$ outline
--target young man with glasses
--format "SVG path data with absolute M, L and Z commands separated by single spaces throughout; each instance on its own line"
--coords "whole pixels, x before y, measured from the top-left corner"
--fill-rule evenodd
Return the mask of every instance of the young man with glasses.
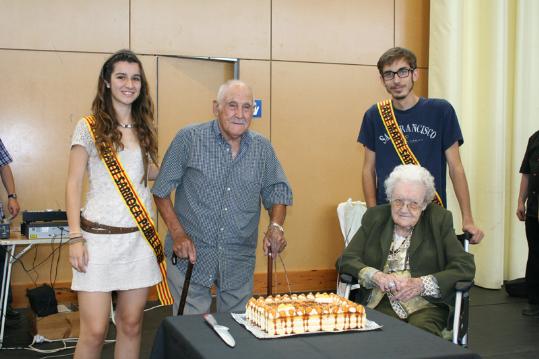
M 387 201 L 382 183 L 396 166 L 402 164 L 419 164 L 428 169 L 435 179 L 436 194 L 435 201 L 446 207 L 446 168 L 449 167 L 449 174 L 453 184 L 462 215 L 462 228 L 473 235 L 470 243 L 479 243 L 485 234 L 475 226 L 471 210 L 468 186 L 458 147 L 463 144 L 463 138 L 455 111 L 448 101 L 441 99 L 429 99 L 420 97 L 412 90 L 419 77 L 416 56 L 408 49 L 396 47 L 385 52 L 380 58 L 377 65 L 382 83 L 392 98 L 374 105 L 365 113 L 357 141 L 364 145 L 365 152 L 362 179 L 364 193 L 368 208 Z

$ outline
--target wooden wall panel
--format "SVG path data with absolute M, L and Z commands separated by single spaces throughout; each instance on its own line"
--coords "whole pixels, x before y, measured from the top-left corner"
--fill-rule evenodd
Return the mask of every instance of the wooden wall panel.
M 212 102 L 216 97 L 217 90 L 222 83 L 229 79 L 233 78 L 233 65 L 230 63 L 200 60 L 184 59 L 172 57 L 159 57 L 158 62 L 159 79 L 158 86 L 159 97 L 158 102 L 158 133 L 159 155 L 161 162 L 173 138 L 180 129 L 190 124 L 206 122 L 214 118 L 212 110 Z M 158 218 L 158 227 L 160 235 L 163 241 L 168 230 L 161 218 Z
M 294 1 L 280 0 L 273 0 L 272 5 L 272 58 L 281 60 L 365 64 L 375 64 L 382 52 L 393 46 L 393 33 L 394 25 L 393 0 L 381 0 L 377 1 L 361 0 L 338 0 L 334 1 L 314 0 L 298 0 Z
M 65 187 L 71 135 L 77 121 L 91 111 L 91 103 L 95 95 L 98 75 L 103 62 L 110 55 L 51 52 L 36 52 L 4 50 L 0 52 L 0 72 L 5 86 L 0 87 L 0 135 L 15 161 L 11 165 L 15 178 L 19 200 L 22 210 L 65 209 Z M 55 269 L 58 262 L 58 280 L 71 280 L 71 269 L 67 259 L 67 248 L 63 248 L 59 260 L 58 253 L 27 275 L 19 264 L 14 266 L 13 281 L 29 282 L 33 280 L 50 281 L 50 268 Z M 151 88 L 152 96 L 155 97 L 156 69 L 156 59 L 152 57 L 141 57 Z M 38 263 L 51 254 L 51 246 L 41 245 L 32 250 L 38 252 Z M 21 259 L 27 269 L 33 267 L 33 255 L 29 252 Z M 18 215 L 12 228 L 18 231 L 22 215 Z
M 230 63 L 200 60 L 195 60 L 161 56 L 158 60 L 159 75 L 158 90 L 159 94 L 158 105 L 159 137 L 159 149 L 160 157 L 164 156 L 167 148 L 179 129 L 191 124 L 205 122 L 214 118 L 212 110 L 212 102 L 216 97 L 217 90 L 222 83 L 229 79 L 233 78 L 233 65 Z
M 133 50 L 143 53 L 153 53 L 177 55 L 225 57 L 260 59 L 268 59 L 270 52 L 270 0 L 231 0 L 224 2 L 205 0 L 199 1 L 179 0 L 163 0 L 158 2 L 151 0 L 131 0 L 131 42 Z
M 23 209 L 64 208 L 64 188 L 70 140 L 73 128 L 79 119 L 90 111 L 100 67 L 107 55 L 97 55 L 53 52 L 35 52 L 4 50 L 0 52 L 0 74 L 4 82 L 0 89 L 0 131 L 3 140 L 14 158 L 13 168 Z
M 101 54 L 95 55 L 53 52 L 37 52 L 2 50 L 0 54 L 0 75 L 4 81 L 0 89 L 0 132 L 3 141 L 15 160 L 11 165 L 15 178 L 19 200 L 22 210 L 65 209 L 64 195 L 70 142 L 73 129 L 77 121 L 85 114 L 89 112 L 95 91 L 100 66 L 106 56 Z M 13 281 L 27 282 L 34 278 L 49 280 L 49 271 L 52 261 L 47 261 L 29 276 L 24 273 L 20 265 L 14 266 Z M 63 251 L 57 279 L 71 278 L 70 267 L 67 263 L 67 251 Z M 38 262 L 47 257 L 51 252 L 50 246 L 38 246 Z M 26 267 L 32 267 L 33 254 L 29 253 L 22 257 Z M 13 228 L 19 230 L 21 215 L 16 218 Z
M 292 292 L 327 292 L 335 289 L 335 284 L 337 276 L 335 269 L 330 269 L 313 270 L 297 271 L 289 271 L 286 276 L 284 272 L 280 271 L 274 274 L 273 281 L 273 293 L 288 293 L 289 289 L 287 281 L 287 277 Z M 54 287 L 57 300 L 59 304 L 77 304 L 77 299 L 76 292 L 70 291 L 71 281 L 60 281 L 55 283 Z M 29 302 L 26 294 L 26 290 L 33 287 L 29 283 L 19 284 L 12 285 L 12 291 L 14 299 L 13 306 L 16 308 L 29 306 Z M 255 273 L 254 278 L 253 295 L 266 295 L 267 291 L 267 278 L 266 273 Z M 151 287 L 148 296 L 148 301 L 157 301 L 158 297 L 155 287 Z M 211 293 L 215 293 L 215 288 L 213 288 Z
M 255 99 L 262 99 L 262 118 L 253 118 L 250 129 L 259 133 L 270 140 L 271 137 L 271 62 L 267 61 L 240 60 L 240 79 L 246 82 L 252 87 Z M 269 224 L 269 217 L 267 212 L 262 205 L 262 210 L 260 218 L 256 265 L 255 272 L 265 272 L 267 268 L 267 260 L 263 253 L 262 240 Z
M 418 67 L 428 67 L 429 34 L 430 4 L 430 0 L 395 0 L 395 46 L 399 46 L 408 48 L 416 54 L 418 62 Z
M 88 1 L 84 0 L 50 0 L 46 1 L 26 0 L 0 0 L 0 48 L 49 50 L 54 51 L 72 51 L 113 52 L 121 48 L 129 48 L 129 0 L 119 0 L 115 1 L 101 0 Z
M 419 74 L 419 78 L 417 82 L 415 83 L 414 88 L 415 93 L 420 96 L 427 97 L 428 97 L 428 70 L 424 69 L 418 69 Z
M 273 64 L 272 76 L 272 141 L 294 190 L 294 204 L 290 209 L 286 225 L 289 245 L 284 256 L 289 269 L 308 269 L 333 268 L 334 262 L 341 250 L 343 242 L 336 213 L 337 204 L 351 197 L 355 200 L 363 198 L 360 174 L 363 160 L 363 149 L 356 141 L 364 111 L 376 101 L 385 96 L 374 67 L 279 62 Z
M 268 61 L 242 60 L 240 62 L 240 79 L 250 85 L 253 90 L 254 98 L 262 100 L 262 118 L 253 118 L 253 119 L 250 129 L 259 133 L 269 139 L 270 138 L 271 116 L 271 101 L 270 71 L 271 63 Z
M 151 96 L 154 103 L 155 109 L 155 114 L 156 126 L 157 124 L 157 79 L 158 81 L 157 74 L 157 56 L 153 56 L 137 55 L 142 64 L 149 86 Z

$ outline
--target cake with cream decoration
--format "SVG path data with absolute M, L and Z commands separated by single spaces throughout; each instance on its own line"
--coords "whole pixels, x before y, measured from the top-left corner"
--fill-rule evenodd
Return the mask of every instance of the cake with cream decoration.
M 302 334 L 307 332 L 334 331 L 340 331 L 363 328 L 366 320 L 365 311 L 363 306 L 332 293 L 303 294 L 281 295 L 255 298 L 251 298 L 246 306 L 246 319 L 266 332 L 270 335 Z

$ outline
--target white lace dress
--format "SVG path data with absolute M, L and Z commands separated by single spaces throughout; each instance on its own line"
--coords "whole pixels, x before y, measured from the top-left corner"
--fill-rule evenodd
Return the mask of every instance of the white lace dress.
M 126 290 L 153 286 L 161 281 L 161 274 L 153 250 L 139 231 L 133 233 L 108 235 L 100 234 L 93 234 L 82 231 L 88 251 L 89 259 L 86 274 L 73 270 L 72 290 L 79 291 L 92 291 L 107 292 L 115 290 Z M 94 142 L 84 119 L 77 123 L 72 139 L 72 145 L 82 145 L 89 154 L 87 169 L 89 180 L 89 186 L 86 195 L 86 202 L 82 212 L 83 217 L 97 223 L 118 227 L 135 227 L 136 223 L 129 212 L 104 165 L 98 156 Z M 154 213 L 150 189 L 140 182 L 144 173 L 141 149 L 121 150 L 118 155 L 139 196 L 154 219 Z

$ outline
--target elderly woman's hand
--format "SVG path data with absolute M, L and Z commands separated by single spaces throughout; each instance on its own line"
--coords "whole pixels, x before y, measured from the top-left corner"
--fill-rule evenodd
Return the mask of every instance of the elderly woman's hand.
M 380 271 L 379 271 L 374 274 L 372 279 L 376 285 L 380 288 L 381 291 L 388 292 L 392 291 L 393 292 L 399 288 L 398 279 L 398 278 L 393 275 L 384 273 Z
M 394 298 L 400 301 L 407 301 L 414 297 L 419 296 L 423 290 L 423 281 L 419 278 L 400 278 L 397 282 L 398 289 L 393 292 Z

